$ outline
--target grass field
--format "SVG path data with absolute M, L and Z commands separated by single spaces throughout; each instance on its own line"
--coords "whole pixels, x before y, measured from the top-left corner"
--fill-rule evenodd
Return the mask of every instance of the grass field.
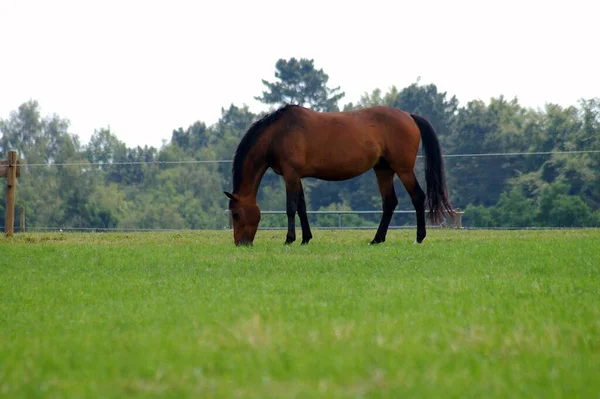
M 283 247 L 284 231 L 261 231 L 253 248 L 234 248 L 230 232 L 141 233 L 121 234 L 26 234 L 0 239 L 0 396 L 13 398 L 26 397 L 168 397 L 237 398 L 524 397 L 598 397 L 600 390 L 600 230 L 520 231 L 482 231 L 432 230 L 422 246 L 413 245 L 414 230 L 390 231 L 386 244 L 368 247 L 374 231 L 316 231 L 310 246 Z

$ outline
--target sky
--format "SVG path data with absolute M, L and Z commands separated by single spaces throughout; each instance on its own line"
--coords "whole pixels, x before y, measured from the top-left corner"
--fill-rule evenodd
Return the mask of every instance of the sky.
M 95 129 L 108 128 L 130 147 L 149 145 L 159 147 L 171 138 L 172 130 L 202 121 L 210 125 L 219 119 L 223 107 L 248 105 L 254 113 L 267 108 L 253 98 L 263 91 L 262 78 L 273 82 L 276 60 L 294 57 L 313 59 L 316 67 L 329 75 L 329 87 L 340 87 L 346 94 L 339 105 L 358 101 L 363 94 L 378 88 L 385 92 L 393 85 L 401 89 L 417 81 L 436 84 L 439 90 L 458 97 L 461 105 L 479 98 L 487 103 L 492 96 L 516 97 L 523 106 L 541 108 L 547 103 L 576 106 L 578 99 L 600 97 L 600 64 L 598 20 L 600 1 L 481 0 L 346 1 L 311 0 L 195 1 L 105 0 L 99 1 L 33 0 L 0 0 L 0 118 L 7 119 L 24 101 L 38 100 L 43 117 L 55 114 L 70 121 L 70 133 L 76 134 L 86 144 Z

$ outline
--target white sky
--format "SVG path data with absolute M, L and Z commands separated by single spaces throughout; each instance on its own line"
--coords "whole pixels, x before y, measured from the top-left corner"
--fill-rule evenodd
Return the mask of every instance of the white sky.
M 340 86 L 347 94 L 339 105 L 358 100 L 363 93 L 379 88 L 385 91 L 394 84 L 400 89 L 412 83 L 420 76 L 423 83 L 435 83 L 441 91 L 457 96 L 461 103 L 500 95 L 517 96 L 521 104 L 538 108 L 549 102 L 575 106 L 578 99 L 600 97 L 600 1 L 542 1 L 516 0 L 489 1 L 439 0 L 386 1 L 372 0 L 355 3 L 323 0 L 179 1 L 132 1 L 0 0 L 0 118 L 5 118 L 29 98 L 39 101 L 43 115 L 56 114 L 71 121 L 71 131 L 86 143 L 94 130 L 108 126 L 127 146 L 146 145 L 160 146 L 163 140 L 170 140 L 173 128 L 186 127 L 198 120 L 213 124 L 218 120 L 223 106 L 248 104 L 254 113 L 265 108 L 252 98 L 264 90 L 260 79 L 274 80 L 275 62 L 280 58 L 310 58 L 330 76 L 330 87 Z

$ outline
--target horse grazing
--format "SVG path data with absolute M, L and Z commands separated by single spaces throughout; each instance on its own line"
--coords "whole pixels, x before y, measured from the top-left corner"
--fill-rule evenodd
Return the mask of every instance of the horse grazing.
M 416 213 L 417 229 L 416 242 L 421 243 L 426 237 L 425 207 L 427 202 L 430 220 L 436 224 L 444 216 L 453 217 L 454 213 L 448 200 L 444 174 L 444 167 L 439 143 L 434 129 L 425 118 L 394 108 L 379 106 L 345 112 L 320 113 L 297 105 L 285 105 L 252 124 L 238 145 L 233 162 L 233 193 L 224 192 L 229 199 L 229 209 L 233 223 L 235 245 L 252 245 L 261 217 L 257 201 L 258 188 L 264 174 L 269 167 L 277 174 L 283 176 L 286 189 L 286 211 L 288 222 L 288 230 L 285 243 L 290 245 L 296 238 L 294 214 L 298 213 L 302 230 L 302 244 L 308 244 L 312 236 L 308 220 L 301 178 L 310 177 L 330 181 L 348 180 L 374 169 L 382 199 L 383 214 L 372 244 L 384 242 L 394 210 L 398 203 L 393 181 L 396 174 L 409 194 Z M 425 155 L 426 195 L 418 184 L 414 170 L 421 138 Z

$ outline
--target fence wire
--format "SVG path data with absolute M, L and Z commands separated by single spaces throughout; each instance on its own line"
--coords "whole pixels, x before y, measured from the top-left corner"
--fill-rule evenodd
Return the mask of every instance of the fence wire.
M 22 170 L 26 170 L 30 173 L 22 174 L 21 179 L 26 178 L 36 168 L 65 167 L 80 167 L 84 168 L 97 167 L 107 168 L 132 165 L 150 166 L 155 165 L 167 165 L 230 164 L 234 161 L 229 159 L 217 160 L 210 160 L 147 161 L 90 162 L 36 163 L 27 164 L 25 159 L 20 165 Z M 128 227 L 124 228 L 60 226 L 28 226 L 26 231 L 101 232 L 153 232 L 189 231 L 206 230 L 203 228 L 158 228 Z M 442 156 L 446 158 L 482 158 L 530 156 L 572 155 L 587 154 L 600 154 L 600 150 L 569 150 L 563 151 L 506 152 L 447 154 Z M 311 228 L 318 230 L 339 229 L 376 229 L 378 224 L 377 214 L 381 214 L 382 210 L 360 210 L 358 211 L 311 211 L 310 214 L 333 215 L 337 216 L 341 219 L 342 215 L 364 215 L 369 214 L 373 217 L 362 220 L 367 225 L 354 226 L 344 225 L 340 222 L 333 226 L 315 226 Z M 485 229 L 499 229 L 503 230 L 524 229 L 536 229 L 563 228 L 559 226 L 553 227 L 538 227 L 524 226 L 522 227 L 489 227 Z M 505 171 L 491 172 L 486 172 L 486 177 L 512 179 L 517 176 L 507 176 Z M 460 181 L 469 183 L 480 180 L 480 176 L 466 175 L 458 178 Z M 390 225 L 390 229 L 411 229 L 417 227 L 409 222 L 399 225 Z M 507 181 L 494 181 L 485 183 L 487 187 L 503 186 L 507 185 Z M 278 230 L 287 229 L 286 225 L 280 226 L 261 226 L 260 230 Z M 264 210 L 263 215 L 284 215 L 285 211 Z M 394 216 L 398 214 L 415 213 L 411 210 L 396 211 Z M 229 229 L 228 223 L 224 222 L 222 229 Z M 477 229 L 477 227 L 461 226 L 467 229 Z M 215 221 L 221 220 L 216 214 Z M 15 231 L 19 231 L 19 226 L 15 226 Z M 433 229 L 440 226 L 428 226 Z M 477 173 L 476 169 L 473 173 Z
M 114 166 L 137 165 L 166 165 L 189 164 L 222 164 L 233 163 L 233 160 L 228 159 L 226 160 L 191 160 L 169 161 L 129 161 L 107 162 L 76 162 L 54 163 L 42 163 L 22 164 L 23 167 L 46 167 L 69 166 Z M 585 154 L 600 153 L 600 150 L 576 150 L 572 151 L 559 151 L 537 152 L 520 152 L 498 153 L 476 153 L 454 154 L 446 154 L 442 156 L 445 158 L 464 158 L 487 157 L 518 156 L 544 155 L 577 154 Z M 418 155 L 419 159 L 424 155 Z

